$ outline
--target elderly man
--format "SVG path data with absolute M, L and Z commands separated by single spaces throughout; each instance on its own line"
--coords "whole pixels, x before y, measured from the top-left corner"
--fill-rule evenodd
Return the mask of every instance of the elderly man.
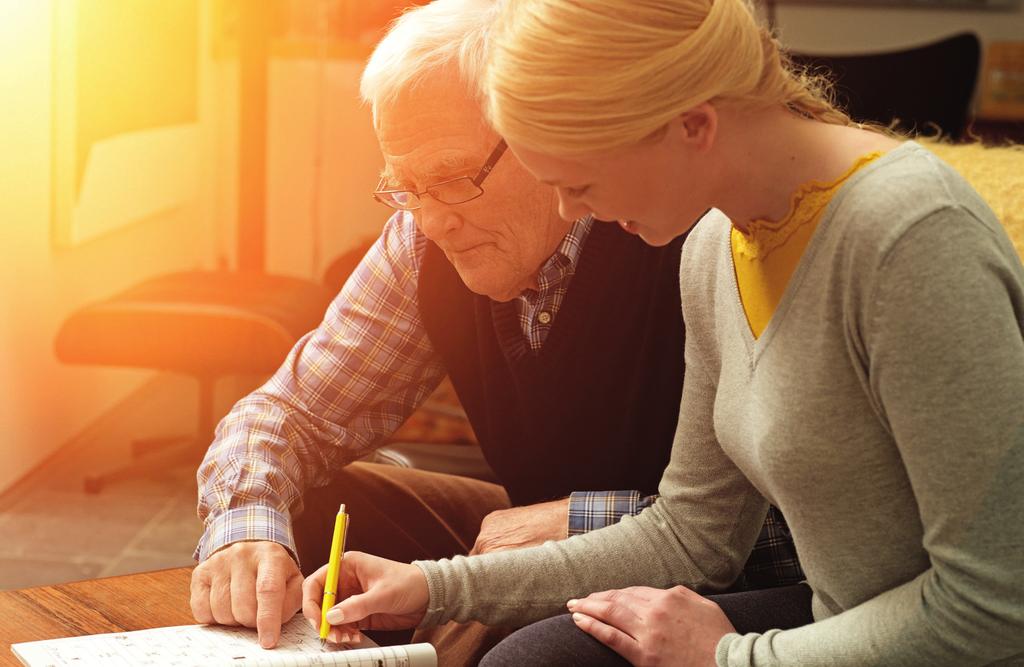
M 485 37 L 493 8 L 491 0 L 439 0 L 404 14 L 376 49 L 363 75 L 362 93 L 371 106 L 386 167 L 375 197 L 397 211 L 333 304 L 319 327 L 299 341 L 278 372 L 263 387 L 239 402 L 222 422 L 199 473 L 200 513 L 205 523 L 192 582 L 192 608 L 197 621 L 255 626 L 265 648 L 276 645 L 282 621 L 300 609 L 302 576 L 324 563 L 337 502 L 349 503 L 352 520 L 349 546 L 403 561 L 531 545 L 604 526 L 649 505 L 670 451 L 681 391 L 683 332 L 677 281 L 681 241 L 653 249 L 614 226 L 587 218 L 568 223 L 560 219 L 555 191 L 534 181 L 484 120 L 476 93 Z M 355 462 L 394 431 L 446 374 L 450 376 L 487 458 L 503 486 L 460 477 Z M 747 567 L 745 585 L 775 585 L 802 579 L 781 517 L 772 514 Z M 446 665 L 472 661 L 471 651 L 448 655 Z

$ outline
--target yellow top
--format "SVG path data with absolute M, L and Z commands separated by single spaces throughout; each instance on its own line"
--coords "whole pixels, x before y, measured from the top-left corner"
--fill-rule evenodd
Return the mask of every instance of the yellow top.
M 789 212 L 779 222 L 760 219 L 752 221 L 746 234 L 733 227 L 731 231 L 731 249 L 740 298 L 753 335 L 756 339 L 762 334 L 776 309 L 799 261 L 830 200 L 848 178 L 861 168 L 880 156 L 883 152 L 873 152 L 859 158 L 849 170 L 833 182 L 825 183 L 814 181 L 801 185 L 792 196 Z

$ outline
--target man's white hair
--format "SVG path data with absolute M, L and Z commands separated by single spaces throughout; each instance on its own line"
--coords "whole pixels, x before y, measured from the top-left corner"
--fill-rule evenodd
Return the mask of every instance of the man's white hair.
M 401 93 L 417 85 L 427 76 L 449 68 L 460 76 L 470 94 L 479 99 L 482 94 L 481 82 L 486 58 L 487 35 L 499 11 L 500 0 L 435 0 L 428 4 L 408 10 L 395 20 L 374 50 L 362 74 L 360 89 L 363 100 L 371 106 L 375 122 L 380 108 L 394 103 Z

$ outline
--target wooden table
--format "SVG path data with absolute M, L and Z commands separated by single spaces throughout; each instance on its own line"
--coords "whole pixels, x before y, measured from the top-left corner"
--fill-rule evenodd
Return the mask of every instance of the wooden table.
M 195 623 L 189 605 L 191 568 L 188 567 L 11 591 L 0 591 L 0 665 L 22 665 L 10 650 L 10 644 L 21 642 L 91 634 L 138 630 Z

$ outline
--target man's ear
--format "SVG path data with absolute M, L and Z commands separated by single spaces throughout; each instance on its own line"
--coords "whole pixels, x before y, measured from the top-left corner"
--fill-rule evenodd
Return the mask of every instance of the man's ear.
M 707 153 L 714 144 L 717 133 L 718 121 L 717 111 L 711 103 L 705 102 L 681 114 L 668 123 L 668 131 L 674 141 L 678 142 L 700 153 Z

